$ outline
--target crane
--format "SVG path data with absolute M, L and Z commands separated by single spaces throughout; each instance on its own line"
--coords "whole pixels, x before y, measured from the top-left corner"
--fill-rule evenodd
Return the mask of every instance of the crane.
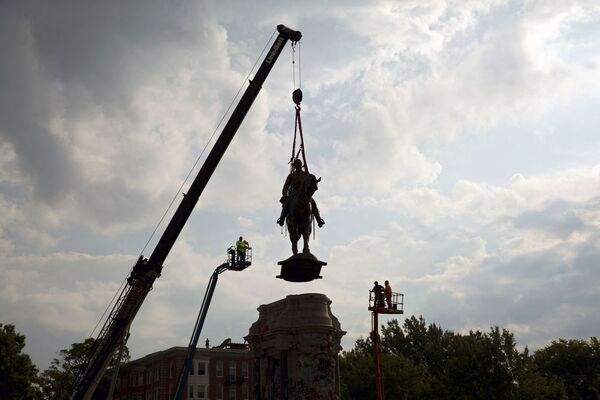
M 84 364 L 75 379 L 69 400 L 87 400 L 91 398 L 111 359 L 127 333 L 130 326 L 155 281 L 161 274 L 164 262 L 217 166 L 258 94 L 263 84 L 287 42 L 295 43 L 301 40 L 302 34 L 283 25 L 277 25 L 278 35 L 266 55 L 254 77 L 249 84 L 187 192 L 184 196 L 149 258 L 140 255 L 103 326 Z
M 211 301 L 218 279 L 219 275 L 228 270 L 241 271 L 247 268 L 251 265 L 252 258 L 251 249 L 247 250 L 244 259 L 236 259 L 236 253 L 232 246 L 228 250 L 228 260 L 216 268 L 210 278 L 204 297 L 194 328 L 188 347 L 183 367 L 179 375 L 174 400 L 183 400 L 187 382 L 187 378 L 190 371 L 197 345 L 202 329 Z

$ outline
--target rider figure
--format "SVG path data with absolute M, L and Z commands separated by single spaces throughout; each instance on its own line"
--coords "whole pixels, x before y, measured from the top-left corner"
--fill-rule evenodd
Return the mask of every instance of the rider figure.
M 301 159 L 295 159 L 292 164 L 293 170 L 288 176 L 284 184 L 282 191 L 282 197 L 279 201 L 283 204 L 281 214 L 277 222 L 281 226 L 283 226 L 285 219 L 289 212 L 289 204 L 295 193 L 303 182 L 310 177 L 309 173 L 303 170 L 303 165 Z M 312 213 L 316 220 L 319 227 L 322 227 L 325 223 L 321 217 L 315 201 L 311 198 L 310 200 Z

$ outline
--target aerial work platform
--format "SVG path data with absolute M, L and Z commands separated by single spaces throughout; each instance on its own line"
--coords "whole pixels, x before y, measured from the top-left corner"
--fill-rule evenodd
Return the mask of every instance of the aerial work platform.
M 228 267 L 227 269 L 235 271 L 241 271 L 245 269 L 251 265 L 252 261 L 252 248 L 248 248 L 243 254 L 237 254 L 235 246 L 230 246 L 227 250 L 227 261 Z
M 379 325 L 378 314 L 404 314 L 403 305 L 404 294 L 400 293 L 392 292 L 390 297 L 386 297 L 382 287 L 376 281 L 374 289 L 369 291 L 369 305 L 368 310 L 372 312 L 371 325 L 371 338 L 373 344 L 375 367 L 375 380 L 376 400 L 385 400 L 384 394 L 382 360 L 381 338 L 379 334 Z
M 382 314 L 403 314 L 403 302 L 404 294 L 400 293 L 392 292 L 391 301 L 391 308 L 386 303 L 385 297 L 377 299 L 375 294 L 372 289 L 369 293 L 369 306 L 367 310 Z

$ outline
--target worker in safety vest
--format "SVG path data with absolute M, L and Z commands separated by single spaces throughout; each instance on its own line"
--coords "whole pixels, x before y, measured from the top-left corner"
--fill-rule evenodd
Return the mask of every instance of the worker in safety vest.
M 302 169 L 303 165 L 302 161 L 299 159 L 295 159 L 292 164 L 293 171 L 287 177 L 282 190 L 282 196 L 280 200 L 282 204 L 282 209 L 281 214 L 277 222 L 282 227 L 289 212 L 289 207 L 290 199 L 293 198 L 294 194 L 307 178 L 308 180 L 312 175 Z M 315 218 L 319 227 L 322 227 L 326 222 L 321 218 L 320 213 L 315 201 L 311 198 L 310 202 L 311 206 L 311 211 Z
M 238 241 L 236 242 L 237 260 L 238 263 L 244 263 L 246 259 L 246 251 L 250 248 L 249 243 L 240 236 Z

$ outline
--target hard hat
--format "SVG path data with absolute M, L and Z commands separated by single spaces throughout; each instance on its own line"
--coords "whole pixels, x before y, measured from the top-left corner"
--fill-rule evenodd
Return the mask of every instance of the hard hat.
M 292 165 L 296 168 L 302 168 L 303 163 L 302 162 L 300 159 L 296 158 L 293 162 Z

